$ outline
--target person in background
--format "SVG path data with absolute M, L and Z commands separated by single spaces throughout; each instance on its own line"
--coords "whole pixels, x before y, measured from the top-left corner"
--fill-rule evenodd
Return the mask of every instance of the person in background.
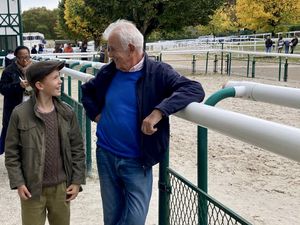
M 284 41 L 281 34 L 280 33 L 277 44 L 277 49 L 278 53 L 281 53 L 284 45 Z
M 73 51 L 73 47 L 72 49 L 71 43 L 70 43 L 66 44 L 66 46 L 64 48 L 64 53 L 72 53 Z
M 3 107 L 2 124 L 2 128 L 0 142 L 0 153 L 1 155 L 4 151 L 6 134 L 9 121 L 12 111 L 17 105 L 28 99 L 31 93 L 30 90 L 30 86 L 25 76 L 25 73 L 28 67 L 32 62 L 30 56 L 30 50 L 25 46 L 19 46 L 15 49 L 14 54 L 16 58 L 10 65 L 5 68 L 2 74 L 0 82 L 0 93 L 4 96 Z
M 284 42 L 285 55 L 286 54 L 290 53 L 289 52 L 290 45 L 290 41 L 286 39 Z
M 169 116 L 185 107 L 192 102 L 201 102 L 205 95 L 202 87 L 198 82 L 190 80 L 176 72 L 170 65 L 150 59 L 143 49 L 144 43 L 144 37 L 132 22 L 125 20 L 118 20 L 107 27 L 103 34 L 104 38 L 108 41 L 108 55 L 112 61 L 102 67 L 96 76 L 82 86 L 82 102 L 88 116 L 93 121 L 97 122 L 96 134 L 98 139 L 96 154 L 100 183 L 105 225 L 125 224 L 129 225 L 144 225 L 147 216 L 152 190 L 152 166 L 163 160 L 169 145 Z
M 272 50 L 273 42 L 270 37 L 271 36 L 267 36 L 265 43 L 265 45 L 266 53 L 270 53 Z
M 44 45 L 43 44 L 39 44 L 38 53 L 38 54 L 42 54 L 44 50 Z
M 4 60 L 4 68 L 8 67 L 15 59 L 14 51 L 10 50 L 8 50 Z
M 31 50 L 31 54 L 37 54 L 38 53 L 36 47 L 38 46 L 34 45 Z
M 81 52 L 87 52 L 87 43 L 82 43 L 81 50 L 80 48 Z M 84 57 L 80 59 L 84 60 L 88 60 L 88 58 Z
M 18 106 L 13 110 L 9 124 L 6 140 L 5 165 L 7 169 L 11 189 L 17 189 L 21 204 L 22 225 L 44 225 L 47 216 L 50 225 L 70 225 L 70 202 L 76 198 L 80 190 L 80 186 L 85 183 L 85 153 L 82 135 L 79 126 L 76 116 L 71 107 L 60 100 L 61 88 L 62 81 L 60 77 L 59 70 L 64 67 L 64 62 L 56 61 L 43 61 L 32 64 L 25 73 L 29 83 L 34 90 L 34 94 L 29 100 Z
M 292 40 L 291 39 L 290 46 L 291 50 L 290 53 L 293 54 L 296 47 L 298 43 L 298 38 L 295 34 Z

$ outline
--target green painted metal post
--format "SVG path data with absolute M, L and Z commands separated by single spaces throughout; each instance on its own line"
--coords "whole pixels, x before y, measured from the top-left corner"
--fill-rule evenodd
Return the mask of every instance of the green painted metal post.
M 198 126 L 198 152 L 197 159 L 198 169 L 197 173 L 198 177 L 197 176 L 198 187 L 207 193 L 208 191 L 208 154 L 207 129 L 203 127 Z M 235 96 L 235 89 L 232 87 L 228 88 L 227 88 L 220 90 L 211 96 L 206 100 L 204 104 L 212 106 L 216 105 L 218 102 L 226 98 Z M 198 209 L 200 213 L 198 213 L 199 216 L 198 221 L 199 219 L 199 224 L 204 225 L 208 224 L 207 223 L 207 202 L 200 199 L 198 199 L 199 201 L 199 209 Z
M 162 53 L 160 53 L 159 58 L 160 63 L 162 60 Z
M 251 55 L 247 54 L 247 77 L 249 77 L 250 61 L 250 56 Z
M 229 55 L 227 52 L 226 57 L 226 73 L 228 76 L 229 72 Z
M 279 72 L 278 81 L 282 80 L 281 79 L 281 70 L 282 64 L 281 66 L 282 62 L 282 58 L 283 57 L 279 56 Z
M 255 67 L 256 61 L 255 57 L 253 57 L 252 66 L 252 78 L 255 78 Z
M 285 59 L 284 70 L 284 82 L 287 82 L 288 74 L 288 58 Z
M 206 61 L 205 74 L 207 74 L 208 70 L 208 64 L 209 52 L 207 52 L 206 57 Z
M 169 166 L 169 150 L 168 150 L 165 155 L 164 159 L 162 161 L 159 165 L 159 184 L 158 182 L 159 188 L 159 225 L 168 225 L 169 223 L 169 197 L 171 193 L 170 179 L 167 170 Z
M 231 74 L 231 70 L 232 58 L 232 54 L 230 51 L 229 56 L 229 75 L 228 73 L 229 77 Z
M 217 73 L 217 65 L 218 61 L 217 54 L 215 54 L 214 61 L 214 68 L 213 72 L 216 73 Z
M 223 74 L 223 53 L 224 55 L 223 51 L 224 47 L 224 43 L 221 43 L 221 50 L 222 48 L 221 55 L 221 74 Z
M 91 123 L 90 119 L 86 116 L 85 120 L 86 126 L 86 132 L 85 136 L 86 140 L 86 157 L 87 171 L 87 175 L 89 176 L 93 175 L 91 173 L 92 167 L 92 163 L 91 146 Z M 80 103 L 81 101 L 82 94 L 81 87 L 81 83 L 82 82 L 78 81 L 78 98 Z M 93 67 L 92 66 L 92 64 L 85 64 L 87 65 L 84 65 L 80 68 L 80 72 L 86 73 L 87 68 Z
M 196 58 L 194 54 L 193 53 L 192 60 L 192 73 L 194 74 L 196 71 L 195 67 L 196 65 Z

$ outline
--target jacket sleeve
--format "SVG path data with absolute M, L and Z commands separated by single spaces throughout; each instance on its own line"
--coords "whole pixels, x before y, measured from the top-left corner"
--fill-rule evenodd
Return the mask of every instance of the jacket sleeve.
M 20 86 L 20 80 L 15 79 L 13 78 L 19 75 L 13 74 L 12 73 L 5 70 L 4 70 L 1 77 L 0 84 L 0 93 L 3 95 L 14 95 L 16 91 L 24 89 Z
M 5 165 L 7 169 L 11 189 L 15 189 L 20 186 L 24 184 L 25 184 L 25 182 L 22 170 L 21 160 L 21 147 L 19 144 L 19 138 L 20 136 L 18 128 L 18 117 L 14 110 L 11 116 L 9 124 L 5 143 Z
M 162 72 L 164 87 L 167 91 L 167 97 L 162 100 L 160 104 L 158 104 L 155 108 L 160 110 L 164 115 L 164 116 L 168 116 L 184 108 L 189 104 L 193 102 L 202 102 L 205 96 L 205 93 L 203 89 L 201 84 L 195 81 L 189 79 L 183 76 L 178 73 L 169 65 L 165 64 L 165 66 Z
M 70 136 L 69 134 L 71 147 L 72 161 L 72 181 L 71 179 L 72 184 L 76 184 L 80 185 L 81 184 L 85 184 L 86 163 L 85 162 L 85 150 L 81 131 L 80 130 L 77 118 L 76 117 L 75 113 L 74 112 L 71 119 Z
M 93 78 L 81 86 L 82 93 L 82 97 L 81 100 L 86 112 L 87 116 L 93 121 L 95 121 L 96 116 L 101 113 L 99 106 L 97 107 L 96 101 L 97 103 L 96 90 L 96 78 L 97 77 Z

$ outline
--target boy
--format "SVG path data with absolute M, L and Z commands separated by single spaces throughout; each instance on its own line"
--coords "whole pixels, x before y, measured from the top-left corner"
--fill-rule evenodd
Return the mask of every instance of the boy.
M 58 98 L 61 92 L 61 82 L 59 72 L 64 66 L 64 62 L 54 61 L 44 61 L 33 64 L 27 69 L 26 74 L 27 79 L 35 94 L 27 101 L 19 105 L 14 109 L 9 123 L 5 149 L 5 163 L 8 173 L 11 189 L 17 189 L 21 200 L 22 225 L 41 225 L 45 224 L 46 214 L 50 225 L 70 225 L 70 201 L 76 198 L 80 189 L 80 185 L 85 183 L 85 155 L 82 137 L 75 114 L 70 107 L 60 101 Z

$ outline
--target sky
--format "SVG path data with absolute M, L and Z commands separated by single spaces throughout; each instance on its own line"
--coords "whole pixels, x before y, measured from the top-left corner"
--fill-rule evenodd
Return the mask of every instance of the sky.
M 51 10 L 58 7 L 59 0 L 21 0 L 21 10 L 24 11 L 34 7 L 46 7 L 46 8 Z

